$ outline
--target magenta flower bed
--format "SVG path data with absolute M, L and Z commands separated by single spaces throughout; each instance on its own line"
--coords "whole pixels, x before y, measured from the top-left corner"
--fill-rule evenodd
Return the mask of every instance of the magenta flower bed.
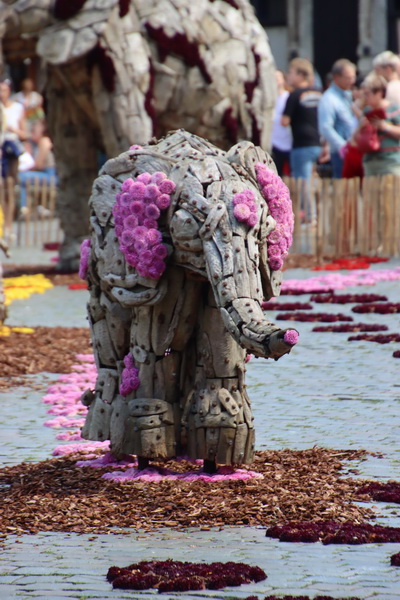
M 287 313 L 280 313 L 276 316 L 276 320 L 287 320 L 307 322 L 327 322 L 344 321 L 349 322 L 353 321 L 353 317 L 338 313 L 340 314 L 320 313 L 315 313 L 289 312 Z
M 400 313 L 400 303 L 384 302 L 386 303 L 376 303 L 366 304 L 357 305 L 352 308 L 352 312 L 359 313 L 370 313 L 387 314 Z
M 266 579 L 268 575 L 260 568 L 241 563 L 228 562 L 200 563 L 195 563 L 167 560 L 165 561 L 144 561 L 121 568 L 114 566 L 108 570 L 107 578 L 114 588 L 141 590 L 157 588 L 159 593 L 179 591 L 198 590 L 210 589 L 215 590 L 228 586 L 239 586 L 246 583 L 255 583 Z
M 400 542 L 400 528 L 380 526 L 381 525 L 360 524 L 356 524 L 349 522 L 342 523 L 333 521 L 320 521 L 318 522 L 290 522 L 282 526 L 273 526 L 267 529 L 266 536 L 288 542 L 302 542 L 311 543 L 319 541 L 326 545 L 331 544 L 343 544 L 356 545 L 370 543 L 396 543 Z
M 375 294 L 333 294 L 315 294 L 311 296 L 310 301 L 318 303 L 333 303 L 337 304 L 356 303 L 362 303 L 383 302 L 389 300 L 386 296 Z
M 381 324 L 371 324 L 359 323 L 353 324 L 344 324 L 325 326 L 317 326 L 312 329 L 313 332 L 357 332 L 380 331 L 388 331 L 388 326 Z

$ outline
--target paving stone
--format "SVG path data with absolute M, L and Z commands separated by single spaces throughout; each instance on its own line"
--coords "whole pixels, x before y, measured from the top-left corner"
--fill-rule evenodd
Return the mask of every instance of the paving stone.
M 18 538 L 11 536 L 6 540 L 0 559 L 0 599 L 45 598 L 51 600 L 86 597 L 100 600 L 155 597 L 153 592 L 136 593 L 113 590 L 104 578 L 111 564 L 122 566 L 142 559 L 213 560 L 238 560 L 261 566 L 268 574 L 268 579 L 256 585 L 217 592 L 201 592 L 202 597 L 247 597 L 253 589 L 260 599 L 268 593 L 289 594 L 328 592 L 335 596 L 353 595 L 364 599 L 385 600 L 400 600 L 400 571 L 390 566 L 390 555 L 399 551 L 398 545 L 326 546 L 319 544 L 286 544 L 266 538 L 264 528 L 232 528 L 203 532 L 190 528 L 183 532 L 160 530 L 156 533 L 132 532 L 128 535 L 90 536 L 49 532 Z M 314 323 L 294 324 L 300 331 L 300 345 L 278 362 L 253 360 L 248 364 L 247 381 L 255 417 L 258 448 L 308 448 L 314 445 L 338 448 L 361 448 L 384 453 L 384 458 L 371 457 L 357 466 L 360 476 L 383 480 L 400 478 L 400 452 L 398 441 L 400 382 L 398 375 L 400 361 L 392 358 L 393 344 L 383 346 L 366 342 L 346 342 L 348 334 L 311 333 Z M 15 464 L 24 460 L 40 460 L 49 457 L 56 444 L 54 431 L 43 426 L 47 407 L 41 401 L 42 394 L 24 387 L 0 394 L 0 436 L 3 441 L 0 457 L 4 464 Z M 69 304 L 67 319 L 71 326 L 86 326 L 85 311 L 87 291 L 68 291 L 60 287 L 10 306 L 10 324 L 65 325 L 65 305 Z M 388 505 L 379 508 L 377 522 L 400 527 L 400 508 Z M 373 288 L 374 292 L 386 294 L 391 301 L 398 301 L 399 282 L 381 282 Z M 398 331 L 398 315 L 362 315 L 362 321 L 388 323 L 391 331 Z M 326 312 L 350 312 L 350 306 L 322 305 L 316 310 Z M 315 274 L 305 270 L 286 271 L 285 278 L 305 278 Z M 15 412 L 15 402 L 24 402 L 24 422 Z M 372 292 L 370 287 L 357 287 L 345 291 Z M 183 597 L 169 594 L 156 596 L 163 600 Z M 293 326 L 293 322 L 276 321 L 281 327 Z M 199 594 L 185 594 L 185 600 L 199 598 Z M 35 375 L 35 382 L 44 381 L 45 374 Z M 392 261 L 382 267 L 398 266 L 400 261 Z M 56 375 L 49 375 L 47 382 L 54 381 Z M 63 306 L 62 320 L 60 314 L 60 298 Z M 289 301 L 284 295 L 279 301 Z M 321 363 L 321 349 L 325 359 Z

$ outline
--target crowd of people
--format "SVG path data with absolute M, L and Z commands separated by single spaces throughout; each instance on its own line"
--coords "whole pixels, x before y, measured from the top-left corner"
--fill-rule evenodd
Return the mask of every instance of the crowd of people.
M 19 188 L 18 214 L 23 218 L 27 213 L 27 188 L 29 184 L 33 185 L 36 181 L 49 183 L 57 180 L 55 161 L 52 142 L 47 131 L 42 95 L 34 89 L 34 84 L 31 78 L 26 78 L 21 83 L 21 90 L 13 95 L 12 90 L 12 82 L 7 79 L 0 82 L 0 118 L 2 134 L 1 155 L 1 177 L 6 178 L 10 177 Z
M 357 66 L 345 58 L 338 60 L 333 64 L 325 91 L 311 62 L 303 58 L 295 58 L 290 62 L 286 75 L 280 71 L 276 73 L 278 93 L 272 131 L 272 153 L 279 174 L 309 180 L 314 170 L 329 164 L 329 174 L 334 178 L 348 178 L 389 174 L 400 175 L 400 56 L 390 51 L 384 51 L 374 58 L 371 72 L 364 77 L 357 76 Z
M 333 64 L 325 90 L 311 62 L 304 58 L 294 58 L 289 64 L 287 73 L 276 70 L 277 98 L 271 136 L 272 155 L 280 175 L 289 175 L 308 182 L 315 170 L 327 173 L 334 178 L 345 178 L 389 174 L 400 175 L 400 56 L 390 51 L 384 51 L 374 58 L 371 72 L 364 77 L 357 76 L 357 66 L 343 57 Z M 1 143 L 1 177 L 11 177 L 20 188 L 19 210 L 22 217 L 27 210 L 27 185 L 36 180 L 51 182 L 57 176 L 51 140 L 47 132 L 42 95 L 35 90 L 33 80 L 28 77 L 21 82 L 21 90 L 12 95 L 12 83 L 8 80 L 0 81 L 0 132 L 3 131 Z M 307 205 L 307 188 L 305 184 L 302 204 Z

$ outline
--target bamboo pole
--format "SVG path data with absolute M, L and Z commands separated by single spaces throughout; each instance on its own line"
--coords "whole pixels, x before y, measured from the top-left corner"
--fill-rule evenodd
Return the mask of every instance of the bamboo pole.
M 6 193 L 5 198 L 6 198 L 4 215 L 5 225 L 4 230 L 5 238 L 9 245 L 11 245 L 13 241 L 13 221 L 15 209 L 15 180 L 11 177 L 7 177 L 6 182 Z
M 398 232 L 400 232 L 400 176 L 396 176 L 394 180 L 394 202 L 393 206 L 394 210 L 393 221 L 393 231 L 394 229 L 393 243 L 391 255 L 396 257 L 400 255 L 400 236 Z
M 35 176 L 33 187 L 33 212 L 32 216 L 33 230 L 33 245 L 37 247 L 38 239 L 38 232 L 40 220 L 38 208 L 39 204 L 40 190 L 40 180 Z

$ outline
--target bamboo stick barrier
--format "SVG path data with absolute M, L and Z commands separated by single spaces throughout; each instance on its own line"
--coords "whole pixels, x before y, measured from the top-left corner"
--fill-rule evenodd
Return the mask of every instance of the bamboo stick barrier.
M 36 177 L 33 183 L 33 197 L 32 212 L 33 234 L 33 245 L 37 247 L 39 239 L 38 233 L 40 219 L 38 210 L 40 193 L 40 180 Z
M 310 253 L 320 259 L 325 255 L 367 255 L 400 256 L 400 177 L 388 175 L 377 177 L 365 177 L 361 182 L 359 178 L 347 180 L 315 179 L 310 182 L 309 194 L 306 194 L 305 180 L 290 178 L 284 178 L 290 190 L 295 218 L 292 253 Z M 24 220 L 15 225 L 17 233 L 15 244 L 29 247 L 51 241 L 62 242 L 63 233 L 56 217 L 56 179 L 49 182 L 27 182 L 27 213 Z M 0 203 L 4 217 L 4 235 L 7 241 L 13 243 L 12 236 L 16 199 L 15 185 L 12 179 L 5 180 L 0 178 Z M 47 211 L 43 215 L 37 213 L 39 204 Z M 310 220 L 316 216 L 316 227 L 311 226 Z M 302 197 L 308 200 L 302 204 Z

